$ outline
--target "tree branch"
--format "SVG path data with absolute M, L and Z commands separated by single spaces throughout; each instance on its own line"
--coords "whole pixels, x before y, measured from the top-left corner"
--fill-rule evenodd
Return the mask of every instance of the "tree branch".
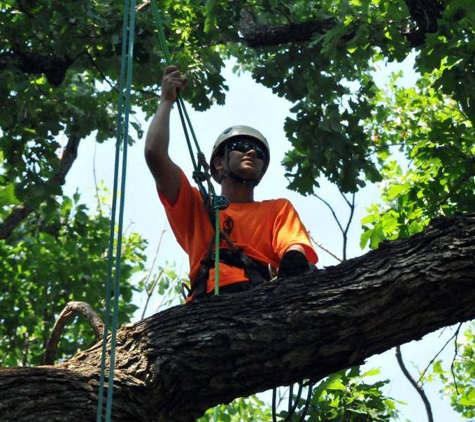
M 77 157 L 78 147 L 81 139 L 75 135 L 70 135 L 66 146 L 63 151 L 57 171 L 46 183 L 47 186 L 56 185 L 60 186 L 64 185 L 68 173 Z M 0 225 L 0 239 L 5 239 L 9 237 L 18 225 L 37 209 L 26 203 L 21 205 L 14 207 L 8 216 Z
M 83 302 L 73 301 L 74 302 L 69 302 L 59 316 L 53 327 L 50 337 L 48 341 L 43 359 L 43 364 L 48 365 L 53 365 L 58 344 L 64 328 L 69 320 L 77 314 L 82 314 L 87 320 L 93 329 L 96 336 L 96 340 L 101 340 L 103 335 L 104 324 L 93 308 L 87 303 Z
M 423 378 L 432 364 L 434 363 L 437 358 L 445 349 L 450 342 L 454 339 L 456 339 L 462 325 L 463 324 L 459 324 L 454 335 L 450 338 L 447 341 L 442 347 L 435 355 L 421 373 L 418 382 L 421 382 Z M 455 348 L 457 347 L 455 342 Z
M 248 46 L 252 48 L 272 46 L 297 42 L 306 42 L 311 40 L 314 35 L 318 33 L 323 34 L 335 26 L 336 22 L 336 18 L 331 18 L 315 21 L 299 23 L 294 23 L 286 25 L 261 25 L 255 22 L 252 14 L 244 10 L 242 13 L 242 18 L 240 22 L 240 31 L 242 34 L 242 38 Z
M 307 42 L 311 41 L 315 34 L 324 34 L 334 27 L 337 22 L 336 18 L 328 18 L 319 20 L 281 25 L 264 25 L 257 23 L 253 15 L 245 9 L 242 13 L 242 18 L 240 22 L 240 31 L 242 35 L 242 39 L 250 48 L 267 47 L 290 43 Z M 438 21 L 443 10 L 443 6 L 439 0 L 404 0 L 409 10 L 410 14 L 409 19 L 415 24 L 401 32 L 407 37 L 413 47 L 419 46 L 424 43 L 426 34 L 437 32 L 438 28 Z
M 405 365 L 402 357 L 401 350 L 400 346 L 396 346 L 396 357 L 399 365 L 403 373 L 407 379 L 417 392 L 421 398 L 424 404 L 428 418 L 428 422 L 434 422 L 433 415 L 430 403 L 427 397 L 423 388 L 417 383 L 408 370 Z

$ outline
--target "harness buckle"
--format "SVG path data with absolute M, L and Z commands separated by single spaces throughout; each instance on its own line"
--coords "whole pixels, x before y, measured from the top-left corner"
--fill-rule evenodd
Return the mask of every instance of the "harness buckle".
M 185 301 L 190 297 L 191 291 L 190 287 L 184 282 L 182 282 L 181 287 L 181 292 L 183 297 Z

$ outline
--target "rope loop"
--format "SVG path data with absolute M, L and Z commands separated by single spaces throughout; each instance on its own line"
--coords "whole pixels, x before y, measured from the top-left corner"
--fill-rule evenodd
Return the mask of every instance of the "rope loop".
M 197 154 L 198 164 L 200 166 L 208 173 L 209 173 L 209 165 L 203 152 L 199 151 Z
M 206 171 L 198 170 L 194 170 L 192 174 L 193 178 L 197 183 L 202 182 L 208 181 L 210 179 L 210 175 L 205 172 Z
M 218 195 L 213 195 L 213 209 L 216 210 L 222 210 L 226 209 L 230 205 L 230 201 L 229 200 L 226 196 Z

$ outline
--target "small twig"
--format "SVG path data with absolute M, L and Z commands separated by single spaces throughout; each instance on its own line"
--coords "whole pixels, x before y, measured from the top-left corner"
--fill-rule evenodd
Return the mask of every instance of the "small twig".
M 343 262 L 343 259 L 340 258 L 323 246 L 323 244 L 315 240 L 309 233 L 310 238 L 313 244 L 321 249 L 340 262 Z
M 98 65 L 92 56 L 89 52 L 86 52 L 86 54 L 93 67 L 95 68 L 102 78 L 104 82 L 108 84 L 113 91 L 119 92 L 115 84 L 109 80 L 109 79 Z
M 151 296 L 156 285 L 163 272 L 163 269 L 160 271 L 158 276 L 154 280 L 151 284 L 152 284 L 152 289 L 149 288 L 149 283 L 152 276 L 152 272 L 158 258 L 163 238 L 166 231 L 167 222 L 165 222 L 159 237 L 158 243 L 152 263 L 150 267 L 150 270 L 144 282 L 144 286 L 146 291 L 147 297 L 145 305 L 142 314 L 141 319 L 144 319 L 148 306 Z
M 434 363 L 436 359 L 453 339 L 457 336 L 459 331 L 462 324 L 460 324 L 456 331 L 456 333 L 447 340 L 447 341 L 438 352 L 431 360 L 419 377 L 418 384 L 422 379 L 428 370 L 430 366 Z
M 147 280 L 144 285 L 145 288 L 146 298 L 145 304 L 142 312 L 141 319 L 144 319 L 146 314 L 149 303 L 156 286 L 157 286 L 158 282 L 162 276 L 164 271 L 162 268 L 159 272 L 152 281 L 153 282 L 149 283 L 150 279 L 148 276 Z M 152 269 L 152 267 L 150 271 L 149 275 L 151 273 Z
M 348 200 L 341 190 L 340 188 L 339 190 L 342 197 L 343 197 L 350 209 L 350 214 L 345 228 L 342 234 L 343 234 L 343 261 L 346 261 L 347 257 L 346 253 L 347 253 L 348 232 L 351 225 L 355 210 L 356 206 L 355 207 L 356 194 L 354 193 L 352 194 L 352 198 L 351 202 L 349 201 Z
M 100 196 L 98 180 L 97 181 L 96 162 L 97 144 L 98 143 L 94 142 L 93 161 L 93 166 L 92 170 L 94 183 L 96 199 L 97 201 L 97 208 L 100 216 L 102 216 L 102 211 L 101 200 Z
M 136 6 L 136 11 L 138 11 L 138 12 L 149 7 L 151 2 L 149 1 L 151 0 L 147 0 Z
M 453 379 L 454 385 L 455 390 L 457 394 L 460 394 L 457 383 L 455 372 L 455 368 L 454 364 L 458 354 L 458 342 L 457 344 L 458 335 L 462 325 L 462 322 L 457 328 L 457 329 L 453 337 L 455 337 L 455 341 L 454 342 L 455 346 L 455 350 L 454 357 L 451 364 L 451 371 Z
M 429 422 L 433 422 L 434 421 L 430 403 L 425 393 L 423 388 L 419 385 L 411 375 L 407 369 L 402 358 L 401 350 L 400 346 L 396 346 L 396 357 L 399 365 L 403 373 L 414 388 L 420 396 L 425 406 Z
M 316 194 L 311 194 L 318 199 L 324 204 L 325 204 L 332 214 L 341 232 L 344 233 L 344 230 L 335 211 L 332 206 L 329 202 L 323 199 L 323 198 Z
M 84 302 L 72 301 L 74 302 L 69 302 L 59 316 L 53 327 L 50 337 L 48 341 L 43 359 L 43 364 L 48 365 L 54 364 L 54 360 L 60 338 L 66 324 L 69 320 L 77 314 L 82 314 L 87 320 L 93 329 L 96 336 L 97 340 L 101 339 L 103 335 L 104 324 L 101 319 L 92 307 L 88 303 Z
M 353 200 L 349 201 L 340 189 L 339 191 L 344 200 L 350 208 L 350 214 L 345 228 L 343 226 L 338 217 L 334 209 L 330 203 L 318 195 L 313 193 L 313 196 L 320 200 L 324 204 L 325 204 L 332 214 L 334 219 L 338 226 L 342 234 L 343 238 L 343 259 L 338 261 L 342 262 L 346 261 L 348 232 L 354 215 L 355 207 L 355 198 L 356 198 L 355 194 L 352 195 L 352 199 Z

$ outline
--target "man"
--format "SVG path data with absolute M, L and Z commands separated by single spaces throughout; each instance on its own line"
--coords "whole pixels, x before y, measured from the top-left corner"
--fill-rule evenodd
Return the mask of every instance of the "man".
M 221 186 L 221 194 L 229 200 L 229 206 L 220 212 L 220 227 L 224 237 L 221 241 L 220 248 L 222 259 L 219 266 L 219 278 L 220 294 L 246 290 L 252 285 L 270 279 L 269 266 L 273 274 L 278 268 L 278 276 L 283 277 L 301 274 L 308 271 L 318 258 L 312 246 L 307 232 L 290 202 L 284 199 L 254 202 L 254 190 L 267 169 L 270 156 L 268 144 L 263 135 L 255 129 L 245 126 L 235 126 L 225 130 L 218 138 L 211 154 L 210 167 L 212 176 Z M 214 229 L 199 190 L 191 186 L 183 171 L 173 162 L 168 153 L 170 112 L 179 92 L 185 88 L 187 81 L 176 66 L 169 66 L 164 73 L 161 86 L 161 101 L 147 133 L 145 148 L 146 161 L 155 180 L 159 196 L 178 242 L 189 256 L 190 276 L 193 297 L 214 292 L 215 278 L 214 262 L 210 262 L 212 241 L 215 235 Z

